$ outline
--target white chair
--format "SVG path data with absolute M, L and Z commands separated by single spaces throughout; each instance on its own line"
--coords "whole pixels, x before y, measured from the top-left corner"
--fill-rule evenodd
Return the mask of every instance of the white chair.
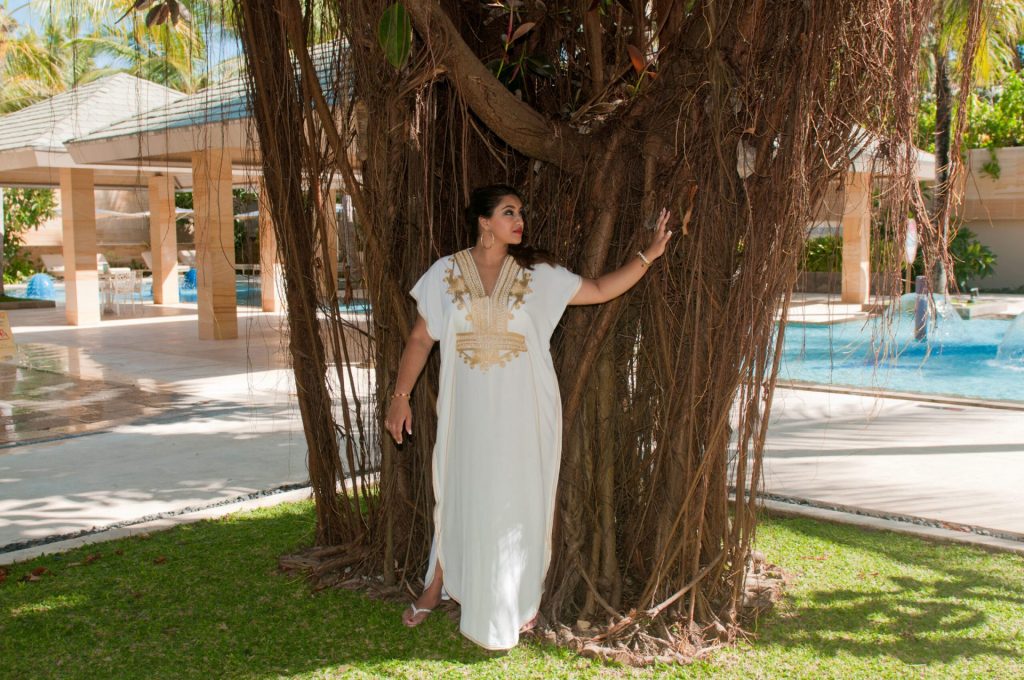
M 43 263 L 43 266 L 47 273 L 57 278 L 64 278 L 65 267 L 62 254 L 41 254 L 40 257 Z
M 133 316 L 135 312 L 136 298 L 136 292 L 139 292 L 141 298 L 141 277 L 136 277 L 135 272 L 129 268 L 123 267 L 114 267 L 109 269 L 109 275 L 103 279 L 104 284 L 103 293 L 105 309 L 112 309 L 116 315 L 120 316 L 122 306 L 130 306 Z M 135 279 L 139 279 L 138 284 Z
M 146 269 L 151 272 L 153 271 L 153 264 L 152 253 L 149 249 L 141 252 L 141 256 L 146 266 Z M 182 274 L 190 269 L 190 266 L 185 264 L 176 264 L 176 271 L 178 274 Z

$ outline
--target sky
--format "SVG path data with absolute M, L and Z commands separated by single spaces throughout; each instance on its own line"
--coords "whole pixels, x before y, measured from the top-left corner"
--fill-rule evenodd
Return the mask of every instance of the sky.
M 209 65 L 211 69 L 224 60 L 232 58 L 240 54 L 241 48 L 235 36 L 225 36 L 218 30 L 208 41 L 208 51 Z M 29 0 L 0 0 L 6 6 L 8 14 L 21 25 L 28 25 L 37 30 L 41 29 L 43 16 L 38 7 L 40 3 L 35 3 L 35 8 Z M 99 66 L 107 66 L 111 64 L 101 62 Z

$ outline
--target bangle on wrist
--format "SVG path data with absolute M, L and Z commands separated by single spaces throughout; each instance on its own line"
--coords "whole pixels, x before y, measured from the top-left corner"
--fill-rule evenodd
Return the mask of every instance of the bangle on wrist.
M 640 259 L 641 265 L 645 270 L 651 266 L 651 261 L 646 257 L 642 251 L 637 251 L 637 255 Z
M 396 391 L 392 394 L 392 398 L 400 398 L 411 399 L 411 392 L 404 392 Z

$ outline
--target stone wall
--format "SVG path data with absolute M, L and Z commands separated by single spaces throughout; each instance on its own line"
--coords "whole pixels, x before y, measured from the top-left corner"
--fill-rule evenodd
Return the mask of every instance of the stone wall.
M 994 177 L 983 170 L 983 166 L 992 160 L 993 154 L 987 149 L 973 149 L 968 152 L 968 171 L 965 182 L 963 203 L 959 214 L 962 224 L 977 234 L 979 240 L 990 248 L 997 256 L 995 276 L 968 283 L 986 289 L 1011 289 L 1024 288 L 1024 146 L 996 149 L 995 159 L 999 167 L 999 178 Z

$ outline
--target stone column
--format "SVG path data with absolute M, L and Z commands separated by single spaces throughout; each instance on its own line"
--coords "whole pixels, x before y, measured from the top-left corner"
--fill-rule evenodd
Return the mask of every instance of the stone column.
M 63 255 L 65 271 L 66 317 L 70 325 L 91 325 L 100 323 L 100 308 L 97 263 L 97 247 L 94 179 L 93 170 L 72 168 L 60 168 L 60 192 L 63 232 Z
M 282 269 L 277 250 L 277 242 L 269 207 L 269 201 L 264 182 L 261 177 L 259 185 L 258 218 L 260 253 L 260 270 L 262 311 L 267 312 L 280 312 L 283 308 L 282 294 L 283 290 Z
M 148 185 L 148 197 L 150 209 L 150 247 L 152 255 L 153 279 L 153 296 L 155 304 L 173 304 L 179 302 L 179 292 L 177 268 L 177 249 L 174 177 L 165 175 L 155 175 L 150 178 Z
M 197 293 L 200 339 L 229 339 L 238 337 L 237 306 L 236 299 L 231 160 L 228 152 L 222 148 L 213 148 L 194 153 L 192 158 L 197 280 Z
M 871 190 L 872 182 L 872 173 L 851 172 L 847 177 L 844 189 L 844 207 L 842 221 L 842 234 L 843 238 L 842 259 L 841 302 L 851 304 L 868 304 L 870 297 L 870 275 Z

